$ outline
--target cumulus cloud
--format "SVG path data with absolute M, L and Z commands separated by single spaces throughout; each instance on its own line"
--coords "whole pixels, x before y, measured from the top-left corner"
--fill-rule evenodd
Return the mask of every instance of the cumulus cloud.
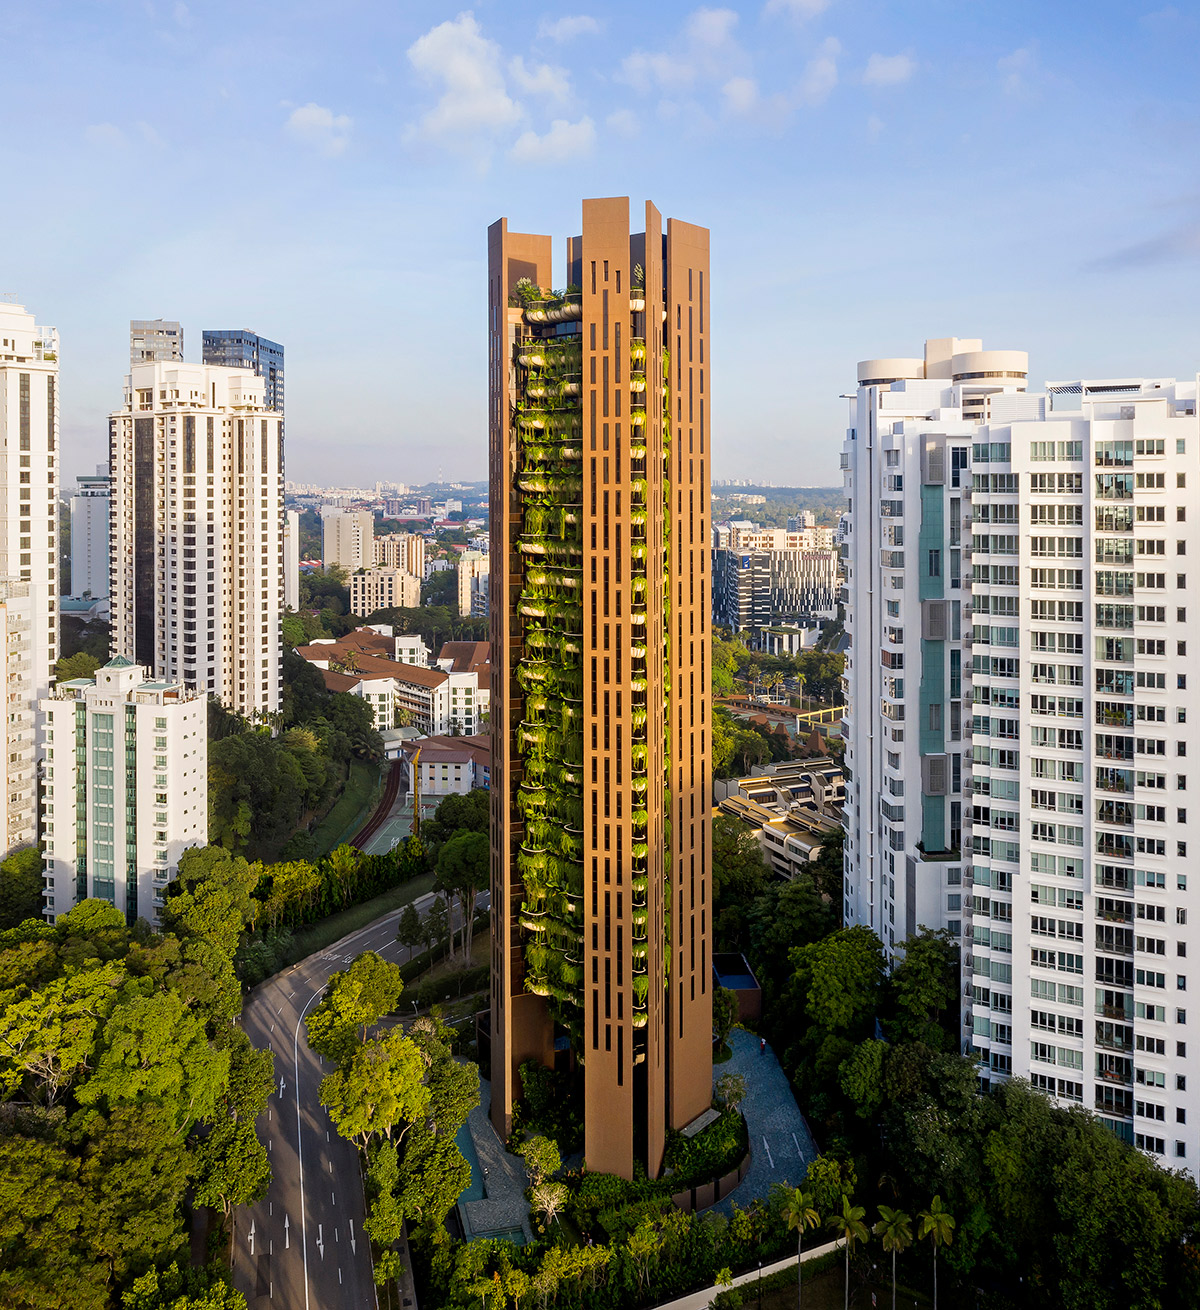
M 725 107 L 728 112 L 735 115 L 744 115 L 750 113 L 757 107 L 759 99 L 758 85 L 754 78 L 737 76 L 728 80 L 721 89 Z
M 527 66 L 522 56 L 517 56 L 509 62 L 509 71 L 513 80 L 521 90 L 527 93 L 545 95 L 552 99 L 559 100 L 566 99 L 570 93 L 570 82 L 567 70 L 547 64 Z
M 883 87 L 897 85 L 908 81 L 915 70 L 916 63 L 907 53 L 888 56 L 877 53 L 871 53 L 861 79 L 867 85 Z
M 768 0 L 763 12 L 768 15 L 784 14 L 800 20 L 810 19 L 819 15 L 829 7 L 830 0 Z
M 640 124 L 635 114 L 630 109 L 620 109 L 610 114 L 606 119 L 606 124 L 609 129 L 621 136 L 628 137 L 635 137 L 640 132 Z
M 406 54 L 415 71 L 429 82 L 443 89 L 439 101 L 410 128 L 410 135 L 435 141 L 457 141 L 468 145 L 481 134 L 495 134 L 518 123 L 523 110 L 508 94 L 498 44 L 485 38 L 472 12 L 466 11 L 434 27 L 410 46 Z
M 294 108 L 286 121 L 285 130 L 293 139 L 326 157 L 335 157 L 343 153 L 348 144 L 352 120 L 348 115 L 335 115 L 330 108 L 310 102 L 305 105 Z
M 587 15 L 563 16 L 557 20 L 543 19 L 538 28 L 538 36 L 558 43 L 563 43 L 585 35 L 598 35 L 601 31 L 601 24 L 593 17 Z
M 811 106 L 822 104 L 836 87 L 838 80 L 837 58 L 841 50 L 840 44 L 836 38 L 830 37 L 825 40 L 805 66 L 795 92 L 800 103 Z
M 509 153 L 513 162 L 536 165 L 542 165 L 568 162 L 590 154 L 595 144 L 595 127 L 591 118 L 586 116 L 574 124 L 564 119 L 555 119 L 546 133 L 540 135 L 529 129 L 517 139 Z
M 746 57 L 733 36 L 738 19 L 737 13 L 731 9 L 702 7 L 692 12 L 684 23 L 682 40 L 672 49 L 658 52 L 635 51 L 623 61 L 621 77 L 636 90 L 646 92 L 658 89 L 672 94 L 685 90 L 702 80 L 725 80 L 746 63 Z
M 125 133 L 116 125 L 110 122 L 99 123 L 85 127 L 84 140 L 91 146 L 110 149 L 122 149 L 127 147 L 129 143 Z

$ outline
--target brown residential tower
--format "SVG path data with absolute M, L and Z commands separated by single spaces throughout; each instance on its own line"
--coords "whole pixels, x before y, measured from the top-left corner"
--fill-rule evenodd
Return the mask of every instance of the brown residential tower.
M 584 200 L 582 235 L 566 242 L 566 292 L 552 292 L 551 238 L 510 232 L 503 218 L 489 228 L 489 330 L 492 700 L 492 1116 L 502 1135 L 509 1130 L 523 1060 L 573 1062 L 583 1070 L 587 1166 L 632 1177 L 636 1160 L 657 1176 L 667 1130 L 683 1128 L 711 1099 L 709 614 L 708 230 L 660 216 L 647 202 L 644 231 L 631 235 L 628 198 Z

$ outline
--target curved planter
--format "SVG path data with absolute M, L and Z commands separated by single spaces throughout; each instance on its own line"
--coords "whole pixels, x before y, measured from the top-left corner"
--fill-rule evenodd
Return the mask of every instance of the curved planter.
M 725 1198 L 744 1180 L 749 1171 L 753 1155 L 752 1149 L 748 1148 L 745 1155 L 736 1168 L 718 1179 L 707 1183 L 703 1183 L 672 1195 L 671 1200 L 675 1207 L 685 1213 L 693 1213 L 709 1208 Z

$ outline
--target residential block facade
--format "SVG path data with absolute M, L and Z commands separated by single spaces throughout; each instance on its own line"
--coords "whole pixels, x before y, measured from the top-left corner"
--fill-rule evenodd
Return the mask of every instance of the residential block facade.
M 263 380 L 248 371 L 196 365 L 136 365 L 127 381 L 124 407 L 110 417 L 110 462 L 112 473 L 111 592 L 113 651 L 148 668 L 155 678 L 212 693 L 229 708 L 245 715 L 274 712 L 279 707 L 284 569 L 282 531 L 283 418 L 264 406 Z
M 985 1082 L 1019 1075 L 1061 1102 L 1089 1107 L 1118 1135 L 1174 1166 L 1196 1171 L 1200 1148 L 1200 1095 L 1189 1063 L 1200 1039 L 1200 1009 L 1187 997 L 1200 983 L 1188 968 L 1197 951 L 1188 790 L 1199 708 L 1189 666 L 1189 563 L 1200 551 L 1200 437 L 1194 380 L 1125 378 L 1048 383 L 1044 395 L 1025 394 L 1023 356 L 931 343 L 925 361 L 874 361 L 861 366 L 856 413 L 844 460 L 851 503 L 848 541 L 848 660 L 846 922 L 872 925 L 892 951 L 918 926 L 949 928 L 963 942 L 963 1048 L 976 1053 Z M 935 365 L 950 353 L 949 377 Z
M 147 680 L 145 669 L 118 655 L 98 671 L 95 678 L 62 682 L 38 706 L 45 720 L 46 747 L 44 829 L 45 916 L 52 922 L 86 897 L 105 899 L 124 912 L 131 923 L 139 916 L 157 924 L 167 888 L 184 850 L 207 843 L 207 695 L 177 683 Z

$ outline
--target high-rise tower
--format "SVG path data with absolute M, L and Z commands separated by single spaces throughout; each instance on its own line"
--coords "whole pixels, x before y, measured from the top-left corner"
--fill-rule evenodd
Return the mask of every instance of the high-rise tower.
M 266 407 L 282 413 L 285 409 L 284 370 L 284 346 L 245 330 L 204 330 L 202 336 L 202 363 L 215 366 L 248 368 L 264 380 Z
M 627 197 L 583 201 L 583 235 L 567 241 L 567 291 L 551 293 L 551 238 L 510 232 L 504 219 L 489 228 L 489 326 L 492 702 L 492 1115 L 500 1132 L 507 1130 L 524 1060 L 553 1061 L 564 1046 L 583 1069 L 586 1157 L 590 1168 L 632 1176 L 636 1161 L 658 1174 L 667 1129 L 685 1127 L 711 1100 L 709 623 L 708 232 L 661 216 L 647 203 L 644 232 L 630 235 Z
M 0 302 L 0 580 L 27 582 L 32 624 L 27 650 L 31 664 L 28 709 L 49 689 L 58 653 L 58 431 L 59 427 L 58 336 L 55 328 L 38 326 L 33 315 L 17 304 Z
M 126 381 L 124 407 L 110 416 L 110 461 L 112 473 L 111 595 L 113 652 L 144 666 L 154 678 L 213 693 L 231 710 L 246 715 L 269 713 L 279 709 L 284 568 L 282 533 L 283 416 L 265 408 L 263 380 L 244 370 L 156 363 L 135 366 Z

